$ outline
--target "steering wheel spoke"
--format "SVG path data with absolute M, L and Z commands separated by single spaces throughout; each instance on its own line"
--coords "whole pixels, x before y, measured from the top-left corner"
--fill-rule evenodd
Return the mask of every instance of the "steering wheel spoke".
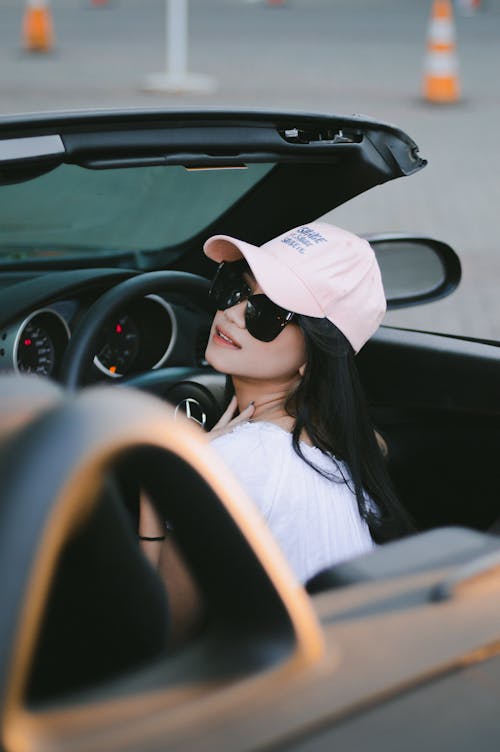
M 225 406 L 226 377 L 210 368 L 178 367 L 158 369 L 122 380 L 120 383 L 149 392 L 171 403 L 176 408 L 176 414 L 181 414 L 208 430 L 213 427 Z

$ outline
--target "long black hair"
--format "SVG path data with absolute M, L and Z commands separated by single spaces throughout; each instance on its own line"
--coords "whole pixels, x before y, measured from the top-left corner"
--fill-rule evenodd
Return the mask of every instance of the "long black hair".
M 292 442 L 294 450 L 304 462 L 334 482 L 345 482 L 352 485 L 361 516 L 367 521 L 373 541 L 381 543 L 409 534 L 416 529 L 399 502 L 388 474 L 384 457 L 375 433 L 358 373 L 353 348 L 339 329 L 328 320 L 297 315 L 295 320 L 304 334 L 306 350 L 306 363 L 304 375 L 297 387 L 289 396 L 285 405 L 286 412 L 295 419 Z M 315 465 L 302 453 L 300 440 L 304 430 L 315 446 L 332 458 L 332 474 L 328 473 Z M 350 479 L 345 477 L 335 459 L 343 461 L 350 471 Z

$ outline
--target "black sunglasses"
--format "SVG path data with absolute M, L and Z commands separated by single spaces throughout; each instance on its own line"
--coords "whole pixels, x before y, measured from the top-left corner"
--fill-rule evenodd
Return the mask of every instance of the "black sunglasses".
M 209 295 L 218 310 L 225 310 L 246 300 L 245 322 L 248 332 L 255 338 L 261 341 L 269 342 L 275 339 L 294 316 L 293 312 L 288 311 L 275 304 L 264 294 L 252 294 L 251 289 L 244 279 L 244 274 L 250 270 L 245 261 L 224 262 L 220 264 L 212 284 Z

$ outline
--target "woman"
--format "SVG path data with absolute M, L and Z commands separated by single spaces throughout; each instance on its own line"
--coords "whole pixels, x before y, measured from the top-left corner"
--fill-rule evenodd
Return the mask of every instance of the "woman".
M 213 445 L 257 504 L 298 577 L 303 583 L 321 569 L 372 549 L 374 545 L 411 532 L 411 522 L 397 501 L 386 471 L 382 450 L 367 412 L 353 357 L 378 327 L 387 307 L 375 254 L 366 241 L 342 229 L 319 221 L 289 231 L 259 248 L 226 236 L 214 236 L 205 243 L 205 254 L 220 264 L 210 293 L 217 307 L 205 358 L 216 370 L 230 375 L 235 397 L 211 434 Z
M 316 222 L 293 229 L 259 248 L 227 236 L 213 236 L 204 245 L 206 255 L 220 264 L 210 292 L 216 308 L 205 358 L 217 370 L 229 375 L 234 394 L 224 414 L 210 434 L 212 443 L 260 509 L 298 577 L 303 583 L 323 568 L 372 549 L 374 545 L 412 532 L 412 525 L 397 500 L 387 474 L 381 447 L 367 412 L 353 357 L 378 327 L 386 309 L 379 268 L 369 243 L 346 231 L 324 223 Z M 145 552 L 162 573 L 177 613 L 190 614 L 197 610 L 197 618 L 180 624 L 178 633 L 186 633 L 187 624 L 199 622 L 201 610 L 197 588 L 183 568 L 177 565 L 178 556 L 149 502 L 142 500 L 140 531 Z

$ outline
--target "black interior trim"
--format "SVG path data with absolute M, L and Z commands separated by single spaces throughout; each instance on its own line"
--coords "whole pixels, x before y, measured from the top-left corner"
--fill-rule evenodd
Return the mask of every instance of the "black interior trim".
M 500 369 L 500 348 L 479 342 L 452 338 L 443 335 L 382 326 L 357 356 L 358 367 L 371 403 L 376 406 L 424 408 L 428 407 L 445 411 L 455 411 L 490 416 L 500 416 L 500 392 L 498 388 Z

